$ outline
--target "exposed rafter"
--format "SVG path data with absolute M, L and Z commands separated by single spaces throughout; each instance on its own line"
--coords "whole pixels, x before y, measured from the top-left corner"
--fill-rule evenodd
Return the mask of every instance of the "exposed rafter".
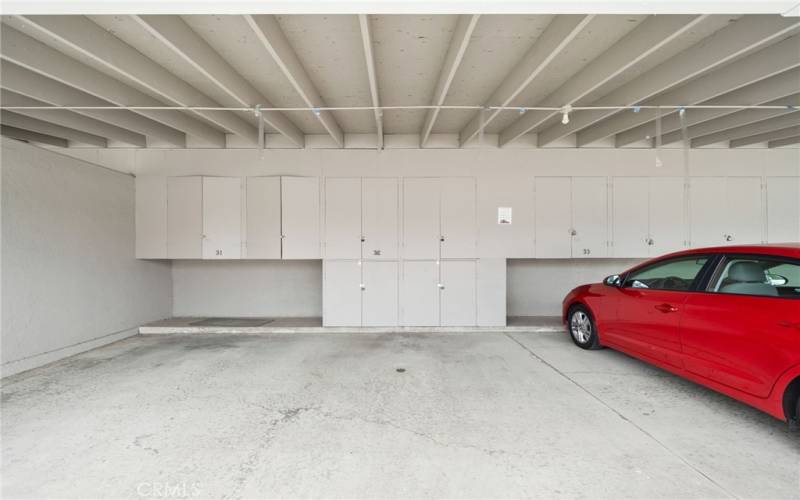
M 800 143 L 800 135 L 796 135 L 794 136 L 781 139 L 776 139 L 768 141 L 768 148 L 777 148 Z
M 558 89 L 536 104 L 543 106 L 558 106 L 584 104 L 582 101 L 613 79 L 628 70 L 682 35 L 694 29 L 709 16 L 688 16 L 652 16 L 642 22 L 639 26 L 594 60 Z M 523 116 L 501 131 L 499 141 L 500 147 L 515 140 L 527 133 L 535 131 L 558 113 L 543 111 L 528 111 Z
M 634 105 L 708 72 L 790 34 L 800 28 L 800 20 L 792 18 L 781 18 L 773 16 L 747 16 L 720 30 L 687 50 L 676 55 L 652 70 L 617 88 L 602 98 L 595 101 L 591 105 L 602 106 Z M 538 133 L 538 145 L 543 146 L 556 140 L 582 130 L 616 113 L 613 109 L 578 112 L 567 125 L 557 124 Z
M 0 133 L 4 136 L 19 140 L 44 144 L 64 148 L 68 147 L 68 142 L 66 139 L 49 135 L 0 124 Z
M 795 111 L 791 112 L 786 112 L 780 117 L 762 120 L 757 122 L 739 126 L 718 132 L 695 138 L 691 140 L 692 147 L 700 147 L 720 142 L 749 137 L 800 124 L 800 114 Z
M 458 70 L 480 15 L 461 15 L 458 20 L 434 91 L 432 105 L 439 106 L 444 104 L 446 97 L 455 75 Z M 419 146 L 424 147 L 428 140 L 440 111 L 438 108 L 428 109 L 422 130 Z
M 562 15 L 554 18 L 527 53 L 498 87 L 487 101 L 486 105 L 507 106 L 541 74 L 587 26 L 595 16 L 592 15 Z M 493 110 L 483 115 L 484 112 L 478 112 L 459 133 L 459 140 L 462 145 L 483 131 L 487 125 L 493 121 L 501 111 Z
M 65 139 L 71 141 L 78 142 L 104 148 L 108 145 L 105 138 L 45 121 L 4 110 L 0 112 L 0 123 L 5 125 Z
M 230 97 L 230 103 L 223 103 L 235 106 L 255 106 L 259 104 L 265 109 L 262 113 L 264 121 L 299 147 L 304 147 L 304 134 L 283 113 L 266 110 L 273 106 L 257 89 L 246 80 L 178 16 L 166 15 L 154 16 L 131 16 L 136 22 Z
M 13 18 L 30 32 L 35 31 L 53 40 L 64 47 L 77 52 L 118 75 L 124 81 L 134 82 L 167 102 L 182 106 L 219 106 L 217 103 L 96 24 L 84 16 L 20 16 Z M 239 135 L 253 143 L 257 143 L 257 129 L 231 111 L 195 111 L 196 114 L 226 131 Z
M 731 140 L 730 145 L 731 148 L 735 148 L 765 142 L 769 143 L 779 140 L 794 137 L 800 134 L 800 120 L 798 120 L 797 125 L 760 134 L 743 138 Z
M 370 24 L 368 16 L 363 14 L 358 16 L 359 20 L 362 42 L 364 50 L 365 61 L 371 96 L 372 105 L 376 107 L 380 106 L 380 102 L 372 46 L 372 40 Z M 383 148 L 383 127 L 382 112 L 378 109 L 374 109 L 374 115 L 376 123 L 377 142 L 379 150 Z
M 272 15 L 244 15 L 245 20 L 265 49 L 271 56 L 307 106 L 316 108 L 325 106 L 320 95 L 282 30 L 277 20 Z M 344 143 L 343 133 L 331 112 L 322 110 L 314 114 L 339 147 L 343 147 Z
M 800 69 L 794 69 L 724 94 L 720 96 L 700 103 L 704 105 L 714 106 L 737 105 L 741 104 L 754 105 L 768 104 L 772 102 L 792 105 L 791 96 L 800 89 Z M 737 112 L 737 109 L 725 108 L 693 109 L 685 115 L 686 124 L 690 132 L 693 127 Z M 616 135 L 616 147 L 622 147 L 637 141 L 653 137 L 656 132 L 655 122 L 652 121 Z M 669 144 L 682 139 L 680 117 L 676 112 L 662 117 L 662 144 Z
M 797 37 L 791 37 L 711 72 L 643 103 L 647 105 L 694 104 L 708 100 L 734 90 L 800 66 L 800 54 Z M 580 147 L 630 129 L 655 119 L 657 111 L 652 109 L 643 109 L 637 113 L 618 113 L 603 121 L 578 133 L 577 144 Z

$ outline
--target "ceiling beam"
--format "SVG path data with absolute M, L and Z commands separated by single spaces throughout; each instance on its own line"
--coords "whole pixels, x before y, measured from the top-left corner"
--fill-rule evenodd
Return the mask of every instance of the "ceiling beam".
M 22 67 L 85 93 L 116 105 L 163 106 L 162 102 L 67 56 L 26 35 L 4 24 L 0 33 L 0 57 Z M 181 112 L 158 110 L 137 110 L 135 113 L 187 134 L 194 136 L 218 147 L 225 147 L 225 137 L 223 133 L 211 126 Z M 162 139 L 181 147 L 185 147 L 185 137 L 176 138 L 173 134 L 165 134 Z M 71 101 L 62 104 L 75 105 Z M 142 130 L 132 129 L 143 134 Z M 5 73 L 2 79 L 5 83 Z
M 179 16 L 171 15 L 139 16 L 133 15 L 132 19 L 187 63 L 203 75 L 217 87 L 230 97 L 230 103 L 225 104 L 240 107 L 254 107 L 261 104 L 264 121 L 299 147 L 304 147 L 304 133 L 282 113 L 268 110 L 274 106 L 251 84 L 246 80 L 202 38 L 193 31 Z
M 9 111 L 4 110 L 0 112 L 0 123 L 10 126 L 56 137 L 60 137 L 68 140 L 87 144 L 103 148 L 107 147 L 107 142 L 105 138 L 95 135 L 48 122 Z
M 64 148 L 68 148 L 68 141 L 62 138 L 9 126 L 0 124 L 0 134 L 11 138 L 27 142 L 35 142 Z
M 780 102 L 786 100 L 785 104 L 791 104 L 790 98 L 800 87 L 800 69 L 794 69 L 724 94 L 713 99 L 700 103 L 704 105 L 762 105 L 771 102 Z M 706 109 L 698 108 L 687 110 L 685 117 L 687 127 L 691 130 L 692 127 L 740 111 L 732 108 L 714 108 Z M 616 139 L 617 147 L 622 147 L 637 141 L 652 138 L 656 132 L 655 120 L 617 134 Z M 662 117 L 662 144 L 669 144 L 682 139 L 680 118 L 677 113 L 672 113 Z
M 84 16 L 20 16 L 13 19 L 30 32 L 34 31 L 54 41 L 57 46 L 74 51 L 102 66 L 119 76 L 121 81 L 134 82 L 172 105 L 216 107 L 220 105 L 127 44 Z M 236 134 L 257 145 L 257 130 L 254 126 L 230 111 L 190 111 L 226 131 Z
M 451 39 L 450 44 L 444 60 L 434 92 L 431 104 L 435 106 L 440 106 L 444 104 L 447 94 L 465 53 L 471 37 L 481 15 L 460 15 Z M 420 139 L 420 147 L 424 147 L 429 138 L 440 110 L 439 108 L 432 108 L 427 111 Z
M 730 148 L 735 148 L 759 143 L 763 142 L 767 142 L 769 148 L 769 143 L 783 139 L 791 138 L 800 135 L 800 122 L 799 120 L 795 126 L 779 129 L 748 137 L 736 139 L 730 141 Z
M 738 139 L 756 135 L 796 125 L 800 122 L 800 115 L 795 111 L 788 111 L 778 118 L 767 119 L 731 128 L 718 132 L 694 138 L 691 141 L 691 146 L 696 148 L 720 142 Z
M 266 15 L 244 15 L 245 20 L 265 49 L 271 56 L 304 102 L 306 106 L 313 108 L 325 107 L 323 100 L 282 30 L 274 16 Z M 344 147 L 343 132 L 330 111 L 322 110 L 313 113 L 339 147 Z
M 676 104 L 691 105 L 705 101 L 800 66 L 800 54 L 797 37 L 792 37 L 763 49 L 646 101 L 641 104 L 651 106 Z M 658 111 L 654 109 L 643 109 L 638 112 L 621 112 L 579 132 L 577 138 L 577 146 L 581 147 L 624 131 L 631 129 L 655 119 Z M 674 112 L 670 110 L 663 113 L 668 114 Z
M 561 86 L 536 105 L 546 107 L 560 107 L 568 104 L 573 105 L 582 104 L 607 83 L 628 70 L 685 33 L 694 29 L 709 16 L 682 16 L 650 16 L 632 31 L 582 69 Z M 517 139 L 525 134 L 536 131 L 559 112 L 536 110 L 529 110 L 500 133 L 499 145 L 502 146 Z
M 776 148 L 796 144 L 800 143 L 800 135 L 796 135 L 794 136 L 781 139 L 777 139 L 768 141 L 768 148 Z
M 372 102 L 372 106 L 379 107 L 380 105 L 374 59 L 372 48 L 372 40 L 370 23 L 367 15 L 358 15 L 366 65 Z M 382 112 L 378 109 L 373 109 L 376 123 L 377 143 L 379 149 L 383 149 L 383 129 Z
M 710 71 L 777 40 L 800 28 L 800 19 L 771 16 L 745 16 L 657 66 L 653 69 L 617 88 L 602 98 L 590 104 L 597 106 L 632 106 Z M 580 131 L 618 112 L 617 110 L 584 110 L 576 113 L 568 125 L 558 123 L 538 133 L 538 145 L 543 146 L 566 136 Z
M 147 147 L 147 141 L 145 136 L 117 126 L 66 110 L 15 110 L 16 113 L 73 129 L 79 130 L 102 137 L 119 141 L 138 147 Z M 3 89 L 0 93 L 0 101 L 3 106 L 48 106 L 48 103 Z
M 486 102 L 484 106 L 508 106 L 542 73 L 587 26 L 595 16 L 591 15 L 562 15 L 554 18 L 536 40 L 531 48 L 515 66 Z M 491 110 L 488 112 L 478 111 L 459 133 L 459 141 L 462 146 L 474 137 L 480 134 L 499 114 L 502 110 Z

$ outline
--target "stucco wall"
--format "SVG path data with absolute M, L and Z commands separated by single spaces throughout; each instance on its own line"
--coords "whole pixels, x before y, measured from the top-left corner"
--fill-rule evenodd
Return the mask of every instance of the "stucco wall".
M 2 375 L 7 375 L 47 363 L 136 333 L 136 328 L 143 323 L 170 316 L 172 288 L 170 262 L 135 260 L 134 255 L 134 181 L 133 177 L 3 137 L 2 142 L 2 333 Z

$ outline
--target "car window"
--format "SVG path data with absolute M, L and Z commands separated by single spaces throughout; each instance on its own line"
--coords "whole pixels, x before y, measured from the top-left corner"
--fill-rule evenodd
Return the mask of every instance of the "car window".
M 633 288 L 661 290 L 685 291 L 690 289 L 701 270 L 708 260 L 707 257 L 692 256 L 670 260 L 662 263 L 658 263 L 633 272 L 628 275 L 623 286 Z
M 711 280 L 707 290 L 718 293 L 752 295 L 774 297 L 781 297 L 800 298 L 800 263 L 785 261 L 779 258 L 736 257 L 726 259 L 721 271 L 716 278 Z

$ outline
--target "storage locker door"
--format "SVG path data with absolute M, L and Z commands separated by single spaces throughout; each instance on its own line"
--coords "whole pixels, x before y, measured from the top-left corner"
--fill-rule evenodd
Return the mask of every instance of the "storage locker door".
M 476 300 L 476 262 L 472 260 L 468 261 L 441 261 L 441 296 L 440 300 L 441 306 L 441 326 L 475 326 L 477 321 L 476 314 L 477 305 Z
M 607 257 L 608 253 L 608 220 L 607 181 L 606 177 L 574 177 L 572 181 L 572 208 L 573 226 L 575 233 L 572 243 L 572 257 L 583 258 Z
M 535 253 L 537 258 L 562 258 L 571 256 L 571 243 L 572 237 L 570 233 L 572 226 L 571 201 L 571 179 L 567 177 L 536 177 L 535 182 Z
M 695 177 L 690 179 L 690 207 L 691 247 L 697 247 L 719 245 L 725 243 L 725 235 L 730 231 L 726 228 L 728 219 L 727 208 L 727 197 L 724 177 Z
M 282 232 L 283 236 L 282 253 L 282 259 L 317 259 L 321 258 L 320 245 L 320 217 L 319 186 L 318 177 L 281 177 L 282 199 Z
M 399 269 L 397 261 L 362 261 L 362 272 L 364 287 L 362 305 L 362 326 L 396 326 L 398 322 Z
M 325 246 L 325 259 L 361 259 L 361 178 L 326 178 L 325 183 Z
M 649 203 L 649 179 L 645 177 L 614 177 L 613 181 L 612 214 L 612 256 L 617 257 L 643 257 L 648 255 L 649 249 L 648 241 L 649 229 L 648 207 Z
M 405 178 L 403 188 L 403 257 L 407 259 L 438 259 L 440 246 L 440 180 L 436 178 Z
M 280 177 L 249 177 L 246 181 L 246 233 L 245 256 L 249 259 L 281 259 L 281 184 Z
M 476 285 L 477 319 L 477 326 L 505 326 L 507 314 L 506 310 L 507 298 L 506 300 L 507 278 L 506 259 L 489 258 L 487 259 L 479 259 L 476 264 Z
M 361 266 L 359 260 L 344 260 L 340 261 L 324 260 L 323 292 L 323 326 L 361 326 L 362 284 Z
M 437 261 L 403 261 L 402 266 L 401 297 L 400 301 L 401 307 L 401 325 L 406 326 L 439 326 L 439 268 Z
M 761 244 L 763 239 L 761 177 L 728 177 L 727 182 L 727 190 L 728 208 L 726 230 L 731 237 L 729 244 Z
M 398 258 L 399 206 L 399 195 L 398 180 L 394 178 L 363 178 L 363 197 L 362 222 L 364 241 L 362 249 L 363 258 L 391 260 Z
M 650 227 L 649 234 L 652 241 L 650 248 L 650 256 L 657 256 L 684 248 L 685 231 L 684 226 L 684 205 L 685 197 L 683 177 L 655 177 L 650 179 Z
M 476 187 L 474 178 L 467 178 L 454 177 L 441 179 L 441 232 L 443 239 L 441 246 L 441 258 L 474 258 L 476 254 Z
M 135 180 L 136 258 L 167 258 L 167 177 L 139 176 Z
M 203 259 L 241 259 L 241 220 L 242 216 L 241 205 L 241 179 L 230 177 L 203 177 Z
M 202 231 L 203 227 L 202 206 L 202 177 L 168 177 L 167 184 L 167 257 L 171 259 L 198 259 L 202 257 Z
M 767 185 L 767 230 L 768 242 L 775 243 L 800 241 L 800 177 L 769 177 L 766 179 Z

